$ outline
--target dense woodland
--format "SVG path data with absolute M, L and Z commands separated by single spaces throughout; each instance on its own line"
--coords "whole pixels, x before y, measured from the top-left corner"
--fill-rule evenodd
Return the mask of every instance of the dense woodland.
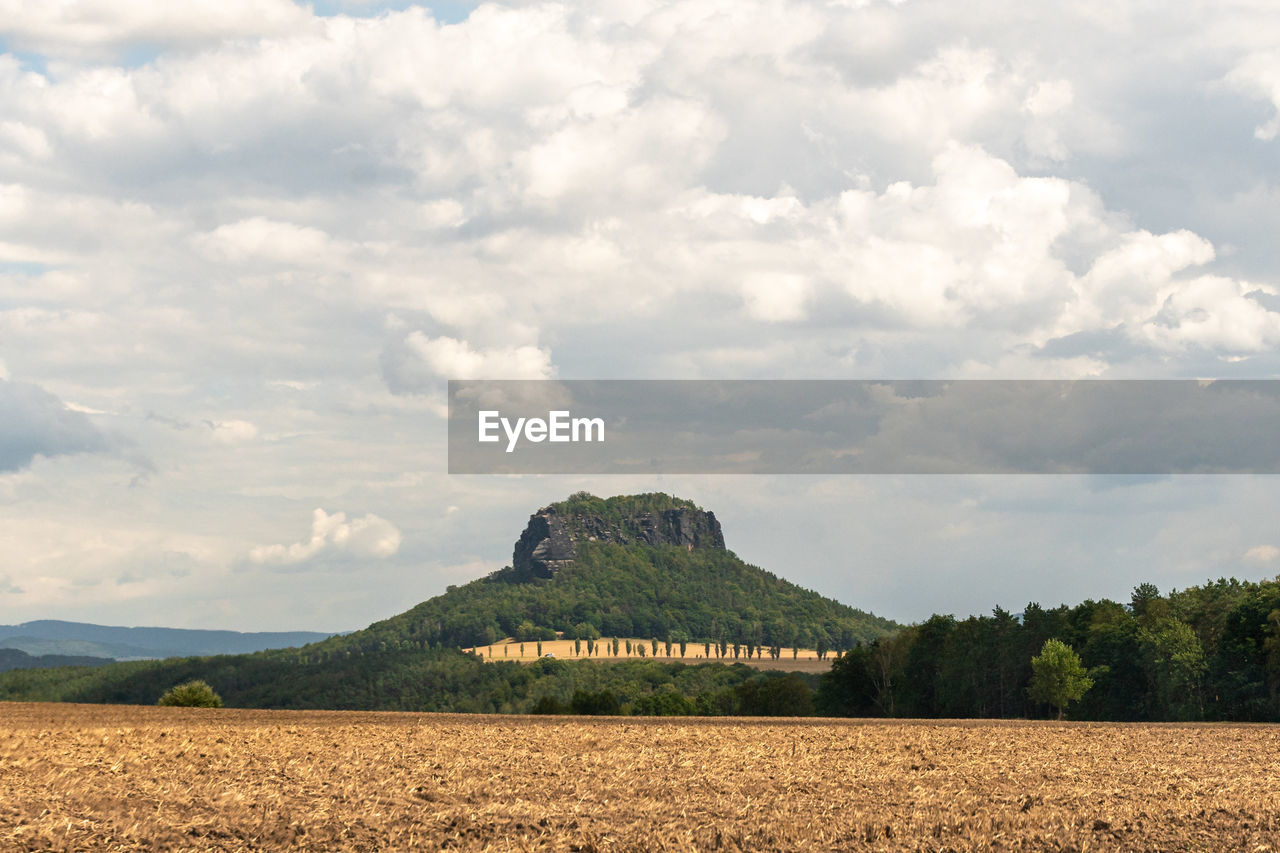
M 70 655 L 31 655 L 21 650 L 12 648 L 0 648 L 0 672 L 16 669 L 85 666 L 97 666 L 112 663 L 110 659 L 90 656 Z
M 1047 609 L 1031 603 L 1018 618 L 997 608 L 991 616 L 958 619 L 938 615 L 897 635 L 855 648 L 840 658 L 821 686 L 817 704 L 822 711 L 836 715 L 922 717 L 1030 717 L 1046 715 L 1048 709 L 1028 698 L 1032 658 L 1049 638 L 1061 639 L 1076 651 L 1094 683 L 1069 714 L 1078 719 L 1133 721 L 1225 720 L 1238 721 L 1280 721 L 1280 581 L 1245 582 L 1224 579 L 1161 596 L 1150 583 L 1137 587 L 1128 605 L 1105 600 Z
M 485 663 L 473 655 L 447 648 L 371 651 L 324 651 L 312 647 L 242 655 L 127 662 L 94 668 L 24 669 L 0 674 L 0 700 L 153 704 L 172 686 L 198 678 L 210 684 L 228 706 L 258 708 L 403 710 L 508 713 L 571 713 L 750 715 L 811 715 L 818 676 L 759 672 L 743 664 L 708 663 L 693 665 L 661 660 L 605 662 L 544 659 L 528 665 L 504 662 Z

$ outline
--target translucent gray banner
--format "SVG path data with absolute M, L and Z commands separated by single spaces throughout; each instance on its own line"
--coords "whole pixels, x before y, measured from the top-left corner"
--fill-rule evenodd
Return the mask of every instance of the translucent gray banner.
M 449 385 L 449 472 L 455 474 L 978 474 L 1047 473 L 1156 475 L 1190 473 L 1280 473 L 1280 380 L 951 381 L 775 380 L 450 380 Z

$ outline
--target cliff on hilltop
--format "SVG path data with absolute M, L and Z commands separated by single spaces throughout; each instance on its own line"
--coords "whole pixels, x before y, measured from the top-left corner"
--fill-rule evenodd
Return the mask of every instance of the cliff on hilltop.
M 572 563 L 577 553 L 575 543 L 594 542 L 657 547 L 667 545 L 685 548 L 726 548 L 721 528 L 713 512 L 702 510 L 691 502 L 659 493 L 601 499 L 581 491 L 564 501 L 544 507 L 532 516 L 515 546 L 509 578 L 518 581 L 536 578 L 551 579 L 559 569 Z

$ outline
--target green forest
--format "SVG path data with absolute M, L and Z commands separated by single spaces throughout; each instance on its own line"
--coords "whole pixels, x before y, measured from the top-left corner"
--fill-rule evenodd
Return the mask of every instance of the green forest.
M 1048 640 L 1058 640 L 1077 655 L 1090 686 L 1066 711 L 1071 719 L 1280 721 L 1280 581 L 1246 582 L 1221 580 L 1161 596 L 1151 585 L 1141 585 L 1126 604 L 1105 600 L 1047 609 L 1031 603 L 1019 617 L 997 608 L 992 615 L 962 619 L 943 615 L 849 648 L 823 676 L 758 671 L 740 663 L 685 663 L 664 659 L 617 661 L 543 659 L 529 665 L 488 661 L 439 644 L 424 645 L 351 635 L 304 647 L 242 655 L 129 662 L 94 668 L 22 669 L 0 674 L 0 699 L 153 704 L 172 686 L 198 678 L 211 684 L 228 706 L 523 713 L 888 716 L 893 717 L 1049 717 L 1056 709 L 1032 697 L 1033 662 Z
M 1127 604 L 1104 600 L 1046 609 L 1031 603 L 1018 618 L 998 608 L 991 615 L 962 619 L 936 615 L 893 636 L 856 647 L 837 660 L 819 688 L 818 707 L 833 715 L 920 717 L 1044 717 L 1050 709 L 1031 698 L 1032 659 L 1049 639 L 1061 640 L 1077 654 L 1091 684 L 1069 713 L 1075 719 L 1127 721 L 1280 721 L 1280 581 L 1253 582 L 1221 579 L 1162 596 L 1152 584 L 1139 585 Z
M 812 713 L 817 677 L 777 672 L 761 673 L 743 664 L 707 663 L 692 665 L 663 660 L 606 662 L 545 659 L 526 665 L 510 662 L 485 663 L 475 656 L 447 648 L 366 651 L 308 648 L 240 655 L 128 662 L 93 668 L 23 669 L 0 674 L 0 700 L 154 704 L 173 686 L 197 679 L 210 684 L 227 706 L 257 708 L 525 713 L 601 713 L 667 715 L 806 715 Z
M 576 520 L 585 517 L 595 518 L 616 529 L 626 528 L 639 515 L 679 509 L 701 511 L 700 507 L 692 501 L 660 492 L 613 496 L 608 498 L 602 498 L 581 490 L 562 500 L 551 505 L 567 522 L 572 531 L 578 532 Z

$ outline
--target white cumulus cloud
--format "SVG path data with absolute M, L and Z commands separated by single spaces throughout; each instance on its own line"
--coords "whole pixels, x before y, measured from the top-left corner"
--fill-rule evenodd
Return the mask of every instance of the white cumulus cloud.
M 1254 546 L 1246 551 L 1243 558 L 1247 562 L 1264 566 L 1270 566 L 1280 562 L 1280 547 L 1268 544 Z
M 252 440 L 258 436 L 258 428 L 253 423 L 242 420 L 229 420 L 225 421 L 205 421 L 206 426 L 210 429 L 214 441 L 226 444 L 234 444 Z
M 418 369 L 439 378 L 454 379 L 549 379 L 555 374 L 550 352 L 546 349 L 531 345 L 482 348 L 474 346 L 467 341 L 448 336 L 431 337 L 419 331 L 408 334 L 404 341 L 411 359 L 416 359 Z
M 1280 132 L 1280 51 L 1265 51 L 1253 53 L 1242 59 L 1226 77 L 1228 83 L 1249 94 L 1270 100 L 1276 112 L 1270 119 L 1255 129 L 1255 138 L 1265 141 L 1273 141 Z
M 749 275 L 743 284 L 743 297 L 747 312 L 752 318 L 766 322 L 792 322 L 804 320 L 807 315 L 806 304 L 810 291 L 809 283 L 803 278 L 794 275 L 757 273 Z
M 146 0 L 60 0 L 56 3 L 27 0 L 0 0 L 0 32 L 23 49 L 77 57 L 101 58 L 124 46 L 138 43 L 187 45 L 233 38 L 277 34 L 311 24 L 306 11 L 288 0 L 186 0 L 176 3 L 157 3 Z
M 311 535 L 309 539 L 288 545 L 278 544 L 258 546 L 250 550 L 249 559 L 257 564 L 297 564 L 308 560 L 328 549 L 344 551 L 358 557 L 386 559 L 398 551 L 401 543 L 401 532 L 392 522 L 372 514 L 348 521 L 344 512 L 329 514 L 319 507 L 313 511 Z
M 272 0 L 0 0 L 0 380 L 0 498 L 13 558 L 10 579 L 49 605 L 110 601 L 91 581 L 108 565 L 137 562 L 130 548 L 74 556 L 127 518 L 210 536 L 201 566 L 243 570 L 250 594 L 226 592 L 225 613 L 270 625 L 296 593 L 262 591 L 248 549 L 264 563 L 346 556 L 361 521 L 325 515 L 315 537 L 241 532 L 297 506 L 362 506 L 389 488 L 440 566 L 465 564 L 488 516 L 549 497 L 475 482 L 437 484 L 444 439 L 423 417 L 443 410 L 445 378 L 1136 377 L 1280 376 L 1280 210 L 1274 139 L 1280 135 L 1280 5 L 1244 0 L 1162 6 L 1134 1 L 1009 4 L 790 0 L 549 0 L 430 5 Z M 371 584 L 360 619 L 434 593 L 428 569 L 419 583 Z M 156 474 L 136 483 L 120 448 L 145 448 Z M 421 526 L 455 505 L 456 540 Z M 354 628 L 350 590 L 338 581 L 315 595 L 340 601 Z M 206 619 L 208 601 L 186 589 L 164 603 L 203 601 L 187 618 Z M 1221 548 L 1236 555 L 1267 539 L 1264 529 Z M 393 578 L 396 558 L 369 565 Z M 42 535 L 39 518 L 66 520 Z

